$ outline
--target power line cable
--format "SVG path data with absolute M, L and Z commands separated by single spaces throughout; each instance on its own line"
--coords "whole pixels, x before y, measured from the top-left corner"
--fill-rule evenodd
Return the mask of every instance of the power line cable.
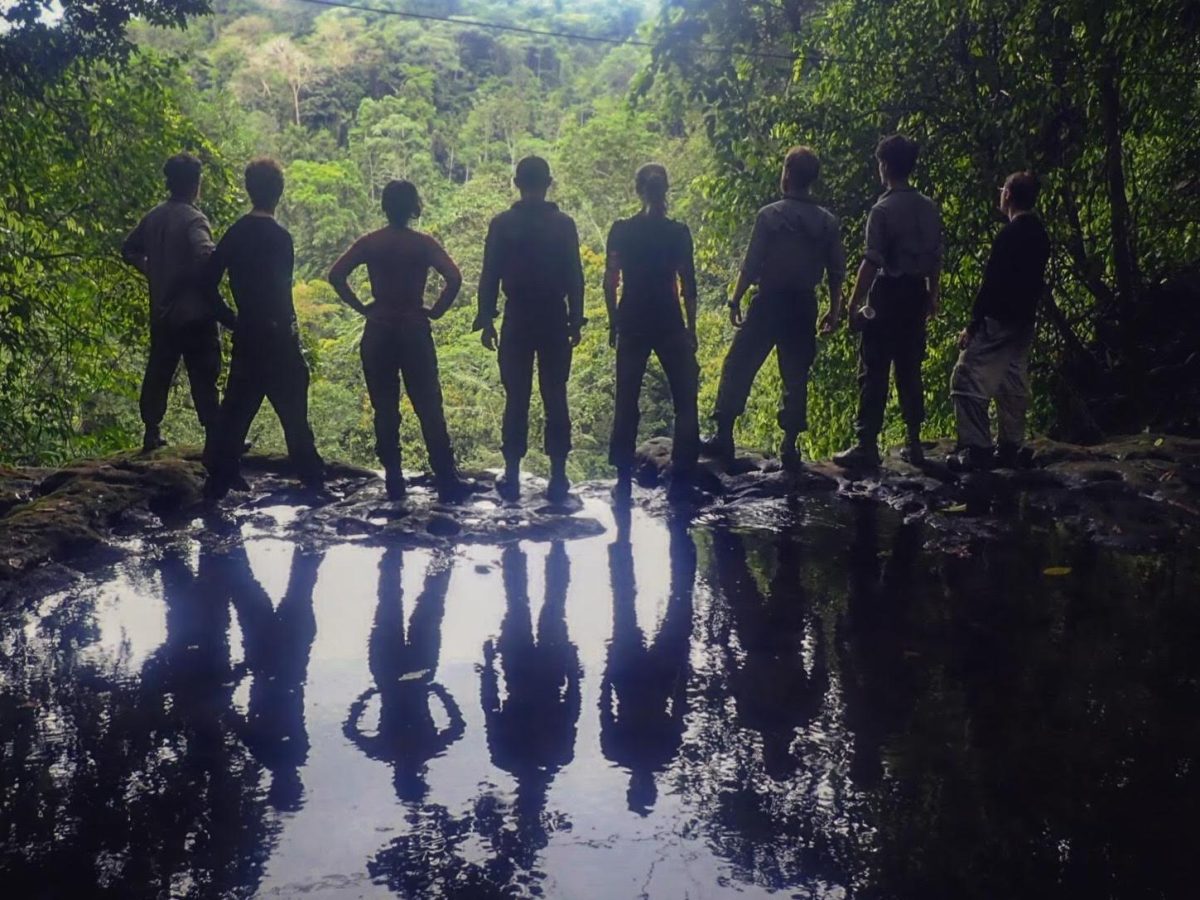
M 407 11 L 392 8 L 345 2 L 338 0 L 294 0 L 313 5 L 448 24 L 463 27 L 470 27 L 536 36 L 561 38 L 569 40 L 654 49 L 657 45 L 653 42 L 638 39 L 542 29 L 478 20 Z M 776 53 L 768 51 L 745 50 L 729 45 L 723 46 L 695 44 L 688 47 L 698 52 L 717 53 L 783 61 L 794 63 L 803 57 L 792 54 Z

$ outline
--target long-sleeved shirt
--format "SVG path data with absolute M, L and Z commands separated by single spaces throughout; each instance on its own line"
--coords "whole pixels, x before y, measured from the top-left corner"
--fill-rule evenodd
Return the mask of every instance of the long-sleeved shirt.
M 751 283 L 757 282 L 763 295 L 772 296 L 811 292 L 827 272 L 831 294 L 836 293 L 845 280 L 846 258 L 837 217 L 807 197 L 790 196 L 762 208 L 758 213 L 742 269 Z
M 559 210 L 556 204 L 545 201 L 521 200 L 492 220 L 488 233 L 478 293 L 478 312 L 473 326 L 476 331 L 492 323 L 498 314 L 499 294 L 502 288 L 506 300 L 504 311 L 506 320 L 534 330 L 583 324 L 584 281 L 576 226 L 572 218 Z
M 214 293 L 223 275 L 228 272 L 231 290 L 238 312 L 238 340 L 287 336 L 295 334 L 296 319 L 292 295 L 292 282 L 294 263 L 294 247 L 290 233 L 272 217 L 251 214 L 241 217 L 223 236 L 209 260 L 204 275 L 205 289 Z
M 985 269 L 983 279 L 973 307 L 972 316 L 968 329 L 973 333 L 985 318 L 992 318 L 1004 323 L 1017 326 L 1033 326 L 1038 306 L 1045 293 L 1045 274 L 1051 251 L 1049 236 L 1039 217 L 1032 213 L 1024 213 L 1017 216 L 1004 226 L 996 236 Z
M 616 221 L 611 228 L 607 242 L 608 268 L 621 271 L 622 292 L 617 312 L 618 328 L 625 333 L 641 333 L 656 332 L 682 326 L 680 295 L 681 282 L 684 297 L 693 302 L 697 295 L 692 236 L 687 225 L 664 217 L 639 214 L 630 218 Z
M 151 319 L 153 323 L 179 326 L 216 317 L 225 318 L 228 311 L 215 295 L 206 293 L 202 285 L 203 269 L 214 248 L 209 222 L 203 213 L 190 202 L 172 199 L 162 203 L 147 212 L 123 243 L 122 258 L 141 269 L 149 281 Z
M 942 268 L 943 246 L 940 210 L 935 202 L 911 186 L 885 192 L 869 212 L 866 227 L 866 245 L 865 258 L 889 277 L 915 276 L 929 277 Z

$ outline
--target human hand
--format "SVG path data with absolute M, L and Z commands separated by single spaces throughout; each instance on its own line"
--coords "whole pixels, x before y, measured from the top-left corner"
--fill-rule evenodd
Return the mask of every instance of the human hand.
M 940 310 L 940 297 L 935 294 L 930 297 L 929 304 L 926 315 L 930 320 L 936 317 Z
M 822 317 L 820 324 L 820 334 L 827 335 L 835 332 L 840 324 L 840 311 L 831 310 Z
M 744 317 L 740 303 L 734 302 L 729 304 L 729 316 L 731 325 L 735 328 L 741 328 L 744 322 Z
M 971 339 L 970 329 L 964 328 L 960 333 L 957 340 L 957 345 L 960 350 L 966 349 Z
M 608 331 L 608 339 L 609 347 L 615 349 L 617 345 L 618 334 L 617 333 L 617 329 L 615 325 L 610 325 Z
M 489 351 L 495 351 L 497 347 L 497 333 L 494 325 L 488 324 L 482 329 L 481 338 L 482 345 Z
M 424 310 L 429 320 L 437 320 L 443 317 L 446 311 L 446 308 L 436 304 L 434 306 Z
M 571 325 L 568 330 L 568 340 L 571 347 L 573 348 L 578 346 L 581 340 L 581 325 Z

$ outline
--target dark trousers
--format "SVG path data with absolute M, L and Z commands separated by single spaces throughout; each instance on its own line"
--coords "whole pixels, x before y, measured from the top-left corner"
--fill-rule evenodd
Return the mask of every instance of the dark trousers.
M 498 353 L 501 378 L 506 395 L 503 423 L 502 452 L 506 461 L 518 461 L 526 455 L 528 448 L 529 412 L 532 391 L 534 366 L 536 360 L 539 388 L 544 408 L 544 452 L 552 459 L 565 459 L 571 448 L 571 426 L 567 394 L 567 388 L 573 353 L 566 327 L 535 328 L 510 326 L 506 319 L 500 337 Z
M 308 418 L 309 372 L 296 337 L 289 335 L 260 337 L 242 336 L 235 337 L 225 395 L 221 405 L 215 437 L 210 440 L 205 456 L 210 471 L 217 479 L 232 480 L 238 476 L 243 443 L 264 399 L 270 402 L 281 423 L 290 459 L 300 478 L 307 482 L 319 481 L 323 477 L 324 463 L 317 451 Z
M 698 391 L 699 370 L 690 334 L 682 326 L 655 333 L 619 333 L 616 351 L 616 383 L 613 426 L 609 457 L 610 463 L 618 468 L 631 467 L 634 461 L 640 416 L 639 397 L 650 354 L 654 353 L 661 363 L 671 391 L 674 410 L 674 427 L 672 460 L 675 467 L 685 471 L 695 466 L 699 452 Z
M 860 442 L 874 445 L 882 428 L 891 372 L 894 368 L 897 393 L 909 437 L 914 438 L 918 435 L 925 416 L 921 367 L 925 356 L 928 295 L 923 278 L 891 278 L 879 276 L 871 289 L 870 301 L 877 318 L 865 324 L 861 336 L 858 373 L 859 401 L 856 430 Z
M 377 455 L 386 470 L 398 472 L 401 468 L 400 433 L 401 378 L 420 423 L 432 470 L 438 477 L 451 477 L 456 473 L 453 452 L 446 425 L 436 350 L 428 325 L 412 324 L 401 328 L 367 322 L 360 349 L 367 390 L 374 410 L 374 425 Z
M 716 418 L 732 421 L 743 413 L 755 378 L 770 352 L 775 348 L 782 384 L 782 396 L 778 419 L 780 427 L 786 432 L 801 432 L 807 428 L 808 375 L 816 353 L 815 328 L 817 309 L 815 294 L 809 293 L 790 296 L 759 296 L 752 302 L 742 327 L 737 330 L 723 364 L 715 409 Z
M 157 324 L 151 327 L 149 354 L 141 390 L 140 412 L 143 423 L 149 427 L 157 427 L 165 416 L 170 388 L 181 357 L 187 369 L 194 406 L 201 425 L 207 429 L 217 422 L 219 405 L 218 382 L 221 365 L 221 352 L 218 328 L 214 321 L 177 328 Z

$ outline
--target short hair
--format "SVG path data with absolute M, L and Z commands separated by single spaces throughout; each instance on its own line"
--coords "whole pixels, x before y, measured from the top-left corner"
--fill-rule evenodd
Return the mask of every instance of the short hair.
M 422 205 L 418 190 L 412 182 L 405 180 L 392 180 L 384 187 L 381 197 L 382 209 L 390 224 L 395 227 L 405 227 L 413 219 L 421 215 Z
M 247 165 L 244 175 L 245 187 L 253 205 L 261 209 L 273 209 L 278 203 L 284 191 L 284 174 L 280 164 L 273 159 L 264 157 L 253 160 Z
M 551 170 L 548 162 L 543 158 L 536 156 L 528 156 L 518 161 L 514 175 L 514 184 L 520 189 L 533 189 L 548 188 L 552 182 Z
M 635 188 L 638 195 L 649 203 L 665 203 L 669 187 L 669 177 L 666 167 L 659 163 L 648 163 L 641 166 L 637 171 L 635 178 Z
M 788 152 L 785 158 L 781 180 L 781 187 L 789 187 L 801 189 L 806 189 L 817 180 L 820 172 L 820 160 L 816 153 L 810 147 L 801 145 L 792 147 Z
M 881 140 L 877 146 L 875 154 L 877 160 L 884 163 L 890 175 L 896 178 L 907 178 L 914 170 L 920 151 L 919 145 L 914 141 L 900 134 L 894 134 Z
M 201 163 L 198 158 L 188 152 L 181 152 L 167 159 L 163 167 L 163 172 L 168 190 L 172 196 L 186 196 L 194 193 L 200 184 L 201 176 Z
M 1004 184 L 1004 188 L 1008 190 L 1011 204 L 1018 210 L 1023 211 L 1031 210 L 1035 206 L 1041 185 L 1037 176 L 1032 171 L 1020 171 L 1009 175 Z

